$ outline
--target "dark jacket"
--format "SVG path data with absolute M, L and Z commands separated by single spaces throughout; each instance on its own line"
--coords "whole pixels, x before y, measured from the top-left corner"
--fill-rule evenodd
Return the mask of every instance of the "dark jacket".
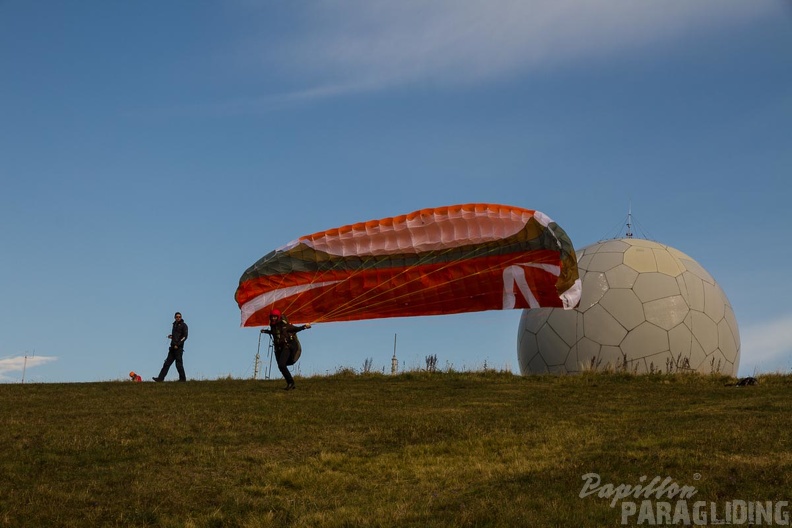
M 282 318 L 278 322 L 261 332 L 271 335 L 273 339 L 273 345 L 276 352 L 279 352 L 287 347 L 292 350 L 297 346 L 299 342 L 296 337 L 296 333 L 306 329 L 306 325 L 297 326 L 289 323 Z
M 188 327 L 186 323 L 182 320 L 174 321 L 172 330 L 171 335 L 171 347 L 182 348 L 188 336 Z

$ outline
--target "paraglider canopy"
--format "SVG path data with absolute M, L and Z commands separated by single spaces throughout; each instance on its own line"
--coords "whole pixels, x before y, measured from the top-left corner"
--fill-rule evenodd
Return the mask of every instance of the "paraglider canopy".
M 465 204 L 417 210 L 409 214 L 348 225 L 303 236 L 265 255 L 241 276 L 235 297 L 241 312 L 242 326 L 260 326 L 269 324 L 269 313 L 286 312 L 293 323 L 358 320 L 389 317 L 435 315 L 499 309 L 531 308 L 543 306 L 573 308 L 579 303 L 581 291 L 576 258 L 572 244 L 563 229 L 542 212 L 497 204 Z

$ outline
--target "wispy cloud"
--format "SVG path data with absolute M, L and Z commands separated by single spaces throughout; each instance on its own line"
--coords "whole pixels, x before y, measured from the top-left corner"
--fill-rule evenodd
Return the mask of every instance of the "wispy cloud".
M 747 327 L 741 331 L 741 371 L 750 373 L 761 372 L 789 371 L 792 366 L 792 314 L 788 314 L 775 320 Z
M 0 359 L 0 381 L 7 381 L 10 379 L 14 379 L 16 377 L 10 377 L 6 374 L 13 372 L 19 372 L 45 364 L 56 360 L 59 358 L 52 356 L 30 356 L 26 358 L 25 356 L 17 356 Z
M 592 0 L 439 0 L 431 2 L 420 0 L 337 0 L 325 2 L 300 3 L 303 10 L 297 14 L 302 29 L 273 42 L 269 39 L 265 56 L 266 66 L 304 86 L 280 97 L 286 99 L 323 98 L 342 94 L 383 89 L 414 83 L 478 83 L 599 56 L 631 53 L 659 42 L 670 41 L 681 35 L 743 23 L 779 7 L 773 2 L 746 2 L 742 0 L 672 0 L 654 1 L 614 0 L 603 2 Z

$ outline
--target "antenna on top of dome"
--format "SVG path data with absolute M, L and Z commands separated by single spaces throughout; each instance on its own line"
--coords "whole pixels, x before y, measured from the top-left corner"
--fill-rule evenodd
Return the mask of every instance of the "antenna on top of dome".
M 628 213 L 626 219 L 623 217 L 619 224 L 610 231 L 611 236 L 606 236 L 599 240 L 616 239 L 631 239 L 636 238 L 641 239 L 652 240 L 651 236 L 644 232 L 643 228 L 632 215 L 632 203 L 630 199 L 628 203 Z
M 626 238 L 632 238 L 633 234 L 631 230 L 632 224 L 631 203 L 631 201 L 628 206 L 628 214 L 626 226 L 627 228 L 626 234 Z

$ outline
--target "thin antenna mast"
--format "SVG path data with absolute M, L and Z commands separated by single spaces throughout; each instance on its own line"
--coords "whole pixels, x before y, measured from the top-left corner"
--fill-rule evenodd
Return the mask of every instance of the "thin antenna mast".
M 253 380 L 258 379 L 259 370 L 260 366 L 260 351 L 261 337 L 261 333 L 259 333 L 258 344 L 257 352 L 255 356 L 254 367 Z
M 628 206 L 628 214 L 626 228 L 627 226 L 626 237 L 627 238 L 632 238 L 633 236 L 632 229 L 631 231 L 632 224 L 631 205 L 631 201 Z

